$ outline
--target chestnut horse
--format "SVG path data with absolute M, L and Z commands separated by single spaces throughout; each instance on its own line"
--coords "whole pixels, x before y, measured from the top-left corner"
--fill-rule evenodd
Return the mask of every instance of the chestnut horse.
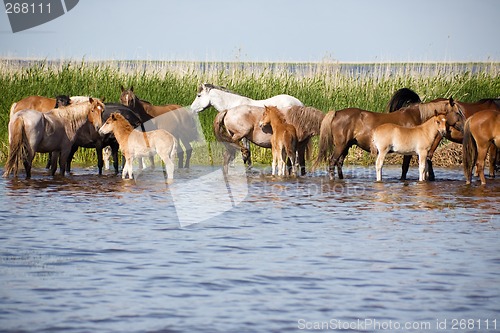
M 145 132 L 135 130 L 125 118 L 119 113 L 112 113 L 103 126 L 99 130 L 100 135 L 104 135 L 112 132 L 119 143 L 120 149 L 125 157 L 125 164 L 122 174 L 124 180 L 128 175 L 130 179 L 133 179 L 133 159 L 140 157 L 154 157 L 155 153 L 159 155 L 166 167 L 167 179 L 172 180 L 174 172 L 174 164 L 172 160 L 174 158 L 176 150 L 176 140 L 172 134 L 162 129 Z
M 499 150 L 500 146 L 500 112 L 494 109 L 484 110 L 475 113 L 466 120 L 464 128 L 463 143 L 463 162 L 464 172 L 467 184 L 471 184 L 472 173 L 473 167 L 476 166 L 480 179 L 482 185 L 486 184 L 484 173 L 484 163 L 489 147 L 492 146 Z
M 291 169 L 293 177 L 297 175 L 296 168 L 296 160 L 298 139 L 295 127 L 292 125 L 287 123 L 281 113 L 276 107 L 266 105 L 261 119 L 259 123 L 259 127 L 262 128 L 270 125 L 272 129 L 271 145 L 272 147 L 272 175 L 276 175 L 276 166 L 277 168 L 277 176 L 284 176 L 288 174 L 286 171 L 286 162 L 288 157 L 291 162 Z
M 446 131 L 446 115 L 438 115 L 436 110 L 435 116 L 429 119 L 422 124 L 414 127 L 405 127 L 390 123 L 386 123 L 379 126 L 373 131 L 371 151 L 378 154 L 376 161 L 376 173 L 377 181 L 382 181 L 382 167 L 386 154 L 392 152 L 407 155 L 417 153 L 419 160 L 419 181 L 424 181 L 427 167 L 426 159 L 429 151 L 434 141 L 439 135 L 443 136 Z
M 101 116 L 104 109 L 104 105 L 100 100 L 89 98 L 88 103 L 81 103 L 53 109 L 47 112 L 41 112 L 29 109 L 16 112 L 9 122 L 9 136 L 11 139 L 9 145 L 9 154 L 5 168 L 4 177 L 8 177 L 12 171 L 17 178 L 18 167 L 19 161 L 23 162 L 27 179 L 31 178 L 31 168 L 35 152 L 60 152 L 60 173 L 64 176 L 66 169 L 68 158 L 78 130 L 89 121 L 95 128 L 101 127 L 102 121 Z M 51 174 L 54 175 L 56 170 L 57 165 L 54 163 L 51 168 Z
M 194 116 L 190 110 L 176 104 L 172 104 L 160 106 L 156 106 L 146 101 L 140 99 L 135 95 L 133 87 L 126 89 L 121 85 L 121 91 L 120 102 L 125 105 L 135 110 L 144 111 L 153 118 L 151 122 L 155 127 L 164 129 L 172 134 L 178 142 L 177 146 L 178 168 L 189 168 L 192 151 L 191 142 L 199 140 L 198 128 Z M 186 154 L 186 160 L 184 165 L 184 152 L 180 144 L 182 141 Z
M 390 113 L 378 113 L 354 108 L 350 108 L 337 111 L 329 111 L 322 122 L 321 127 L 319 145 L 319 153 L 315 165 L 318 165 L 324 161 L 328 162 L 330 179 L 334 180 L 334 168 L 336 165 L 339 179 L 343 178 L 342 168 L 344 160 L 350 148 L 355 144 L 369 153 L 372 139 L 372 134 L 375 128 L 385 123 L 390 123 L 407 127 L 413 127 L 421 124 L 433 116 L 435 109 L 440 114 L 445 114 L 449 112 L 458 112 L 458 108 L 452 99 L 449 100 L 418 104 L 403 108 L 397 111 Z

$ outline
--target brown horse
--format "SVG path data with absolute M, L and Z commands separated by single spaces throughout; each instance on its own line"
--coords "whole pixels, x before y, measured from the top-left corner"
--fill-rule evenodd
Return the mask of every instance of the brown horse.
M 128 175 L 130 179 L 133 179 L 133 159 L 140 157 L 154 157 L 155 154 L 158 154 L 165 164 L 167 176 L 167 180 L 172 180 L 174 173 L 174 164 L 172 160 L 174 158 L 176 150 L 176 140 L 172 134 L 162 129 L 145 132 L 135 130 L 129 122 L 119 113 L 112 113 L 103 126 L 99 130 L 99 134 L 104 135 L 113 132 L 119 144 L 120 149 L 125 157 L 126 162 L 121 175 L 124 180 Z
M 32 95 L 34 96 L 29 96 L 17 102 L 13 103 L 10 109 L 10 118 L 15 113 L 22 110 L 27 109 L 35 110 L 41 112 L 47 112 L 51 110 L 60 106 L 68 106 L 71 102 L 70 97 L 66 95 L 59 95 L 55 98 L 51 98 L 40 96 Z
M 484 164 L 487 152 L 491 145 L 497 149 L 500 148 L 500 112 L 494 109 L 478 111 L 466 120 L 464 128 L 463 147 L 463 160 L 464 172 L 467 184 L 471 184 L 472 172 L 475 165 L 480 178 L 481 184 L 486 184 L 484 173 Z
M 259 127 L 262 128 L 270 125 L 272 129 L 271 145 L 272 147 L 272 175 L 276 175 L 276 166 L 277 168 L 277 176 L 284 176 L 288 174 L 286 171 L 286 162 L 289 157 L 291 164 L 291 171 L 293 176 L 297 176 L 296 167 L 296 161 L 298 137 L 294 126 L 286 122 L 283 115 L 276 107 L 266 105 L 261 119 L 259 123 Z
M 68 158 L 78 130 L 89 121 L 96 128 L 100 127 L 102 123 L 102 113 L 104 109 L 104 105 L 100 100 L 89 98 L 88 103 L 80 103 L 54 109 L 48 112 L 41 112 L 29 109 L 16 112 L 9 122 L 9 154 L 5 168 L 4 177 L 8 177 L 12 171 L 15 177 L 17 176 L 19 161 L 23 162 L 27 179 L 31 178 L 31 168 L 35 152 L 56 152 L 60 153 L 60 173 L 64 176 L 66 169 Z M 53 163 L 51 173 L 54 176 L 57 165 Z
M 406 155 L 416 153 L 419 159 L 419 181 L 424 181 L 427 167 L 426 159 L 430 148 L 436 137 L 444 135 L 446 131 L 446 124 L 447 120 L 445 115 L 438 115 L 436 111 L 434 116 L 422 124 L 414 127 L 405 127 L 390 123 L 386 123 L 379 126 L 373 131 L 371 153 L 378 153 L 376 164 L 377 181 L 382 181 L 382 167 L 386 154 L 392 152 Z
M 199 140 L 199 135 L 197 125 L 193 113 L 188 109 L 176 104 L 172 104 L 160 106 L 156 106 L 146 101 L 140 99 L 135 95 L 133 87 L 126 89 L 121 85 L 121 91 L 120 102 L 134 110 L 142 110 L 153 118 L 151 121 L 156 127 L 164 129 L 172 134 L 178 142 L 177 146 L 178 168 L 189 168 L 192 151 L 191 142 Z M 184 152 L 180 144 L 182 141 L 186 154 L 186 160 L 184 165 Z
M 234 158 L 236 151 L 241 150 L 243 155 L 243 159 L 246 164 L 249 159 L 250 152 L 240 141 L 243 137 L 257 145 L 264 148 L 271 148 L 271 142 L 272 132 L 270 127 L 266 126 L 262 128 L 258 125 L 264 112 L 264 107 L 245 105 L 241 105 L 221 112 L 219 112 L 214 119 L 214 131 L 216 138 L 226 146 L 226 150 L 224 154 L 224 171 L 227 172 L 228 165 Z M 298 160 L 302 175 L 305 175 L 305 163 L 306 151 L 311 137 L 319 134 L 322 119 L 324 118 L 324 113 L 312 107 L 294 106 L 284 112 L 285 121 L 296 128 L 298 139 L 297 149 L 298 151 Z
M 329 164 L 329 173 L 330 179 L 334 180 L 334 167 L 337 166 L 338 176 L 341 180 L 343 177 L 342 168 L 344 160 L 350 148 L 355 144 L 369 153 L 372 139 L 372 134 L 375 128 L 385 123 L 390 123 L 407 127 L 413 127 L 421 124 L 433 116 L 436 110 L 439 114 L 445 114 L 449 112 L 458 112 L 458 108 L 451 98 L 450 100 L 427 103 L 423 103 L 406 107 L 391 113 L 378 113 L 354 108 L 350 108 L 337 111 L 330 111 L 322 121 L 321 128 L 319 146 L 319 153 L 315 165 L 317 165 L 326 160 Z

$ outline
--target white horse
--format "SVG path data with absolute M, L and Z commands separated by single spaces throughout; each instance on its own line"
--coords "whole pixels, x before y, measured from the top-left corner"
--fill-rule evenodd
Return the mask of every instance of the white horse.
M 225 88 L 206 83 L 203 83 L 198 89 L 197 95 L 191 106 L 191 111 L 198 113 L 212 106 L 219 112 L 225 111 L 241 105 L 247 105 L 263 107 L 266 106 L 276 106 L 280 111 L 284 112 L 292 106 L 303 106 L 302 102 L 293 96 L 282 94 L 263 100 L 255 100 L 235 93 L 230 91 Z

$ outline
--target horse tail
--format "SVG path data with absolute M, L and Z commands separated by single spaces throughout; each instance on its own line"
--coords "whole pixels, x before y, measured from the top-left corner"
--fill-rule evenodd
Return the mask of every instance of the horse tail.
M 28 140 L 24 128 L 24 123 L 23 118 L 19 117 L 12 122 L 12 126 L 9 126 L 9 134 L 10 138 L 9 147 L 9 152 L 4 172 L 3 177 L 7 177 L 13 172 L 15 177 L 17 176 L 19 163 L 26 158 L 27 154 L 27 144 Z
M 233 142 L 232 138 L 227 131 L 224 124 L 224 119 L 227 113 L 227 110 L 225 110 L 219 113 L 218 113 L 214 120 L 214 133 L 217 140 L 217 141 L 224 142 Z
M 417 93 L 412 90 L 408 88 L 402 88 L 397 90 L 391 98 L 388 103 L 384 112 L 388 113 L 396 111 L 402 108 L 410 105 L 416 103 L 421 103 L 421 100 Z
M 470 122 L 471 118 L 466 120 L 464 127 L 463 146 L 463 165 L 465 178 L 467 183 L 470 183 L 472 176 L 472 171 L 476 163 L 477 159 L 477 145 L 475 140 L 471 132 L 470 127 Z
M 15 111 L 17 104 L 16 102 L 12 104 L 10 109 L 10 113 L 9 114 L 10 118 L 12 118 L 15 112 Z
M 325 116 L 321 123 L 319 139 L 319 146 L 318 151 L 319 149 L 318 155 L 314 164 L 312 168 L 316 168 L 320 163 L 327 161 L 328 157 L 332 155 L 334 142 L 333 139 L 333 121 L 336 115 L 336 111 L 329 111 Z

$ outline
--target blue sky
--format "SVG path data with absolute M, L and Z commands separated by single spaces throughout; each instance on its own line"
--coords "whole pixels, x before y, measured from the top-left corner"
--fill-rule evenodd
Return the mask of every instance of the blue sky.
M 57 19 L 23 32 L 12 33 L 6 13 L 0 13 L 0 57 L 66 59 L 114 59 L 222 61 L 309 61 L 336 60 L 343 62 L 439 61 L 500 61 L 499 24 L 500 0 L 423 0 L 415 1 L 393 0 L 266 0 L 237 1 L 231 0 L 81 0 L 75 8 Z

